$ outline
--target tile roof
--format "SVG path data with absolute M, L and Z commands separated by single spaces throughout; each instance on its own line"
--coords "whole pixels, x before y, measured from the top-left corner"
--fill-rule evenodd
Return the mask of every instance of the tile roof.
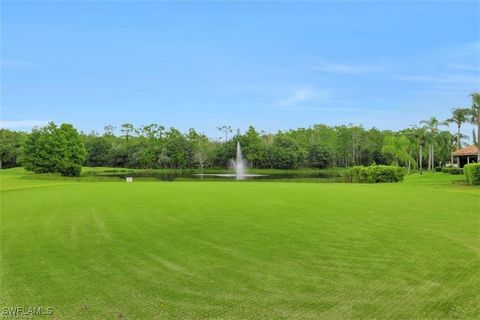
M 453 153 L 454 156 L 460 156 L 477 155 L 478 153 L 478 149 L 476 145 L 470 145 L 470 146 L 463 148 L 454 152 Z

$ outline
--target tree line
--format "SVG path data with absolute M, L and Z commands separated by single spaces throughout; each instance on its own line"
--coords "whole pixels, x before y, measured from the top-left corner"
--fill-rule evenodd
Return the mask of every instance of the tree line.
M 111 125 L 105 126 L 103 133 L 80 133 L 70 124 L 57 125 L 50 123 L 45 127 L 33 129 L 31 133 L 20 132 L 4 129 L 0 130 L 0 164 L 3 168 L 21 165 L 32 172 L 59 172 L 65 175 L 78 175 L 81 165 L 155 169 L 224 168 L 235 155 L 237 141 L 241 144 L 243 153 L 252 168 L 269 168 L 280 169 L 346 167 L 358 165 L 393 164 L 412 169 L 433 169 L 452 160 L 451 151 L 461 148 L 468 137 L 461 135 L 461 126 L 468 122 L 477 125 L 477 134 L 472 131 L 472 141 L 478 145 L 480 104 L 480 93 L 472 94 L 473 107 L 452 109 L 452 116 L 444 121 L 433 118 L 422 121 L 417 125 L 399 131 L 371 129 L 366 129 L 360 125 L 348 125 L 330 126 L 319 124 L 306 128 L 282 131 L 272 134 L 261 131 L 251 126 L 244 132 L 234 131 L 227 124 L 218 128 L 225 137 L 219 140 L 214 140 L 193 129 L 183 132 L 175 128 L 166 128 L 158 124 L 151 124 L 138 127 L 128 123 L 117 128 Z M 453 123 L 458 127 L 454 135 L 448 131 L 448 125 Z

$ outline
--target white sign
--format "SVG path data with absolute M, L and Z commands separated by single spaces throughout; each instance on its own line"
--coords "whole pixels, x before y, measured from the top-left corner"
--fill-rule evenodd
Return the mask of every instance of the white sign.
M 133 182 L 133 177 L 126 177 L 126 182 Z

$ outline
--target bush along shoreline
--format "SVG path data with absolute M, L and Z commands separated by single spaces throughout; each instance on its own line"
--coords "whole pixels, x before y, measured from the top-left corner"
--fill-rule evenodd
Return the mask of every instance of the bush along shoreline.
M 462 175 L 464 174 L 464 170 L 463 168 L 451 167 L 442 167 L 440 172 L 455 175 Z
M 466 182 L 472 185 L 480 185 L 480 163 L 473 163 L 471 164 L 465 165 L 464 168 Z
M 366 167 L 362 166 L 356 166 L 349 169 L 345 172 L 345 182 L 352 183 L 386 183 L 399 182 L 404 180 L 405 170 L 402 168 L 397 166 L 375 165 Z

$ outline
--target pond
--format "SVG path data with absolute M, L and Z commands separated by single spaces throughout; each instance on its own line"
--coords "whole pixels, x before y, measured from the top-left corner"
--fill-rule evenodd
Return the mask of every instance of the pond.
M 131 172 L 93 172 L 88 174 L 98 177 L 115 178 L 124 180 L 128 177 L 133 177 L 133 181 L 138 180 L 183 181 L 231 181 L 236 179 L 236 175 L 231 173 L 219 172 L 210 172 L 203 174 L 194 171 L 133 171 Z M 338 171 L 315 170 L 307 171 L 284 171 L 280 170 L 277 172 L 273 171 L 257 172 L 245 176 L 240 180 L 247 181 L 255 180 L 258 181 L 301 181 L 324 182 L 343 182 L 342 172 Z

